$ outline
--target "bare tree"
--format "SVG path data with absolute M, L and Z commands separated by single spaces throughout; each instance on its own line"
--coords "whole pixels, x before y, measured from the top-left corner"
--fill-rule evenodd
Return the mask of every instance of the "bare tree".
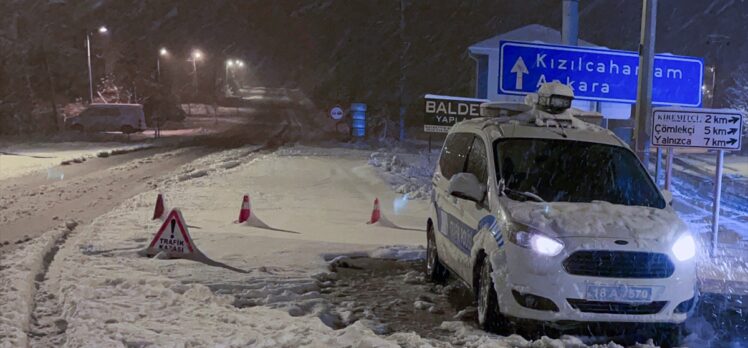
M 732 86 L 726 89 L 727 103 L 732 108 L 741 110 L 748 113 L 748 62 L 740 65 L 736 71 L 732 74 L 733 84 Z M 748 134 L 748 124 L 744 124 L 743 132 Z

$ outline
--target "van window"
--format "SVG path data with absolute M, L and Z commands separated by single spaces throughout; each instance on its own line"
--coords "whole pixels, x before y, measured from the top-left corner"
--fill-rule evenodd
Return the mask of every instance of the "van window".
M 450 179 L 455 174 L 464 171 L 467 154 L 470 148 L 474 136 L 469 133 L 451 133 L 447 138 L 440 158 L 439 165 L 441 173 L 446 179 Z
M 476 136 L 473 141 L 471 149 L 468 155 L 466 168 L 465 172 L 474 174 L 480 183 L 487 184 L 488 179 L 487 166 L 487 154 L 486 147 L 482 139 Z
M 102 117 L 116 117 L 120 115 L 119 109 L 110 107 L 93 107 L 87 109 L 81 113 L 82 116 L 93 117 L 93 118 Z
M 101 116 L 106 117 L 116 117 L 120 115 L 120 110 L 117 108 L 100 108 L 97 113 Z
M 497 168 L 500 178 L 504 179 L 507 187 L 513 190 L 530 192 L 539 196 L 547 202 L 583 202 L 604 201 L 615 204 L 659 208 L 665 208 L 666 202 L 642 165 L 631 151 L 621 147 L 587 142 L 563 140 L 516 138 L 518 139 L 500 139 L 495 142 Z

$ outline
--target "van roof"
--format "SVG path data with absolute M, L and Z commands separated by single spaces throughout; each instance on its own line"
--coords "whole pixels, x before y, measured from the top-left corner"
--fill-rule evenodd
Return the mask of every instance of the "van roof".
M 94 106 L 98 107 L 102 106 L 109 107 L 142 107 L 142 104 L 138 104 L 132 103 L 134 104 L 124 103 L 92 103 L 88 105 L 90 106 Z
M 540 125 L 536 122 L 533 110 L 510 117 L 482 117 L 465 120 L 454 125 L 451 132 L 467 132 L 476 133 L 485 132 L 491 139 L 508 138 L 528 138 L 549 139 L 568 140 L 598 143 L 629 148 L 628 144 L 619 138 L 611 131 L 591 123 L 585 122 L 568 115 L 565 120 L 574 119 L 564 126 L 557 126 L 553 123 Z M 550 118 L 545 120 L 554 121 Z

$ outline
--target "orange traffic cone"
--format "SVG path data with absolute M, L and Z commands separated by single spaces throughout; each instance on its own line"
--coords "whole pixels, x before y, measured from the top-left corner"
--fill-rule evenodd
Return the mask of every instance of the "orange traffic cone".
M 243 200 L 239 216 L 238 223 L 242 223 L 247 221 L 250 217 L 251 213 L 250 210 L 250 206 L 249 195 L 245 194 L 243 198 Z
M 373 224 L 379 221 L 381 217 L 379 202 L 378 198 L 375 198 L 374 205 L 370 220 L 367 224 Z
M 157 200 L 152 220 L 154 220 L 158 219 L 162 217 L 165 211 L 163 196 L 160 192 L 157 197 Z

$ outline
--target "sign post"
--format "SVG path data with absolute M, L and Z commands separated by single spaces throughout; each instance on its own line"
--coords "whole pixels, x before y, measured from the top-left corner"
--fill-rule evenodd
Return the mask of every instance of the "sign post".
M 741 146 L 743 123 L 743 113 L 736 110 L 709 109 L 657 108 L 653 110 L 651 142 L 654 146 L 670 148 L 668 152 L 668 166 L 666 176 L 666 189 L 670 188 L 672 172 L 672 153 L 675 148 L 696 148 L 709 149 L 718 151 L 715 176 L 712 227 L 712 256 L 716 253 L 718 241 L 718 234 L 724 151 L 740 150 Z
M 715 256 L 717 251 L 718 237 L 718 230 L 720 213 L 721 187 L 722 185 L 722 179 L 724 155 L 724 150 L 718 150 L 714 191 L 712 226 L 712 234 L 713 238 L 712 243 L 712 256 Z
M 671 190 L 672 172 L 672 167 L 675 149 L 673 148 L 669 148 L 667 152 L 667 159 L 665 177 L 665 186 L 664 186 L 666 190 Z

